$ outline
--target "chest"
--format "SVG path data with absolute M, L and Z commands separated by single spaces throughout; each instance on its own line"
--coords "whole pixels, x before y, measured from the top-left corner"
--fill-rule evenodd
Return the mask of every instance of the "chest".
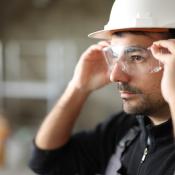
M 127 144 L 123 144 L 123 148 L 122 149 L 121 145 L 116 147 L 116 152 L 112 155 L 107 168 L 111 170 L 105 174 L 108 175 L 160 175 L 172 175 L 175 170 L 175 146 L 171 138 L 161 138 L 155 141 L 153 145 L 149 146 L 147 146 L 144 142 L 143 144 L 142 136 L 143 135 L 139 134 L 134 136 L 133 137 L 128 145 Z M 124 141 L 127 142 L 127 140 Z
M 145 146 L 145 148 L 139 140 L 136 140 L 124 153 L 121 159 L 122 163 L 122 170 L 124 175 L 173 175 L 173 173 L 175 166 L 175 149 L 174 145 L 169 142 L 165 141 L 161 141 L 165 143 L 163 143 L 155 144 L 154 147 L 149 147 Z

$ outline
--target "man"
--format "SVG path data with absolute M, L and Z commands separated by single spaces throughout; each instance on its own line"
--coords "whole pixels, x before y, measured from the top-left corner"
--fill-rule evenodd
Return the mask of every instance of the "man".
M 175 122 L 175 110 L 173 105 L 175 104 L 175 83 L 174 79 L 175 71 L 175 39 L 175 31 L 171 28 L 175 28 L 175 22 L 168 25 L 161 15 L 168 15 L 161 12 L 158 16 L 154 15 L 158 2 L 167 13 L 171 11 L 166 20 L 172 22 L 174 11 L 172 7 L 175 3 L 174 1 L 165 2 L 156 0 L 151 2 L 144 0 L 133 0 L 131 5 L 130 0 L 118 0 L 113 6 L 110 19 L 104 30 L 93 33 L 91 37 L 106 39 L 108 41 L 102 41 L 88 48 L 82 55 L 76 67 L 73 77 L 64 93 L 50 113 L 46 118 L 38 132 L 35 139 L 33 155 L 30 166 L 36 173 L 46 175 L 99 175 L 103 174 L 108 175 L 173 175 L 175 164 L 175 150 L 172 123 Z M 98 125 L 96 129 L 90 132 L 84 132 L 71 136 L 72 129 L 81 110 L 85 101 L 92 92 L 112 82 L 116 83 L 120 92 L 123 104 L 123 112 L 115 115 L 107 121 Z M 123 14 L 123 20 L 117 20 L 117 16 L 121 18 Z M 129 10 L 124 12 L 123 7 Z M 145 13 L 141 13 L 146 8 Z M 133 19 L 127 20 L 133 16 Z M 135 23 L 131 22 L 135 19 Z

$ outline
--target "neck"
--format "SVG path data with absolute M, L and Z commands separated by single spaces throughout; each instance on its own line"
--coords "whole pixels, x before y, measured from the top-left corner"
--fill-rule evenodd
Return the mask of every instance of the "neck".
M 154 126 L 155 125 L 159 125 L 167 121 L 171 118 L 171 114 L 169 109 L 167 110 L 162 110 L 157 113 L 156 113 L 152 115 L 148 116 L 152 122 Z

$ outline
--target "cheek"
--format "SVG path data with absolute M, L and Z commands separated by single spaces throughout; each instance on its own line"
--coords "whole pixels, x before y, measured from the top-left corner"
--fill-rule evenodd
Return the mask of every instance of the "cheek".
M 162 72 L 157 72 L 159 73 L 152 73 L 145 75 L 140 75 L 139 77 L 135 77 L 135 80 L 133 80 L 138 89 L 140 89 L 143 93 L 148 94 L 154 94 L 152 93 L 160 94 L 161 92 L 161 86 Z

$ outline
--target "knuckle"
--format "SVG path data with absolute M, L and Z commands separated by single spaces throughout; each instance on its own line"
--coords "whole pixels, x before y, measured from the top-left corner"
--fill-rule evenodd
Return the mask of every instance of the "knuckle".
M 91 50 L 93 50 L 97 48 L 97 45 L 95 44 L 93 45 L 92 45 L 88 48 Z
M 100 46 L 96 44 L 97 45 L 92 45 L 89 47 L 89 51 L 100 51 L 101 49 L 101 47 Z

